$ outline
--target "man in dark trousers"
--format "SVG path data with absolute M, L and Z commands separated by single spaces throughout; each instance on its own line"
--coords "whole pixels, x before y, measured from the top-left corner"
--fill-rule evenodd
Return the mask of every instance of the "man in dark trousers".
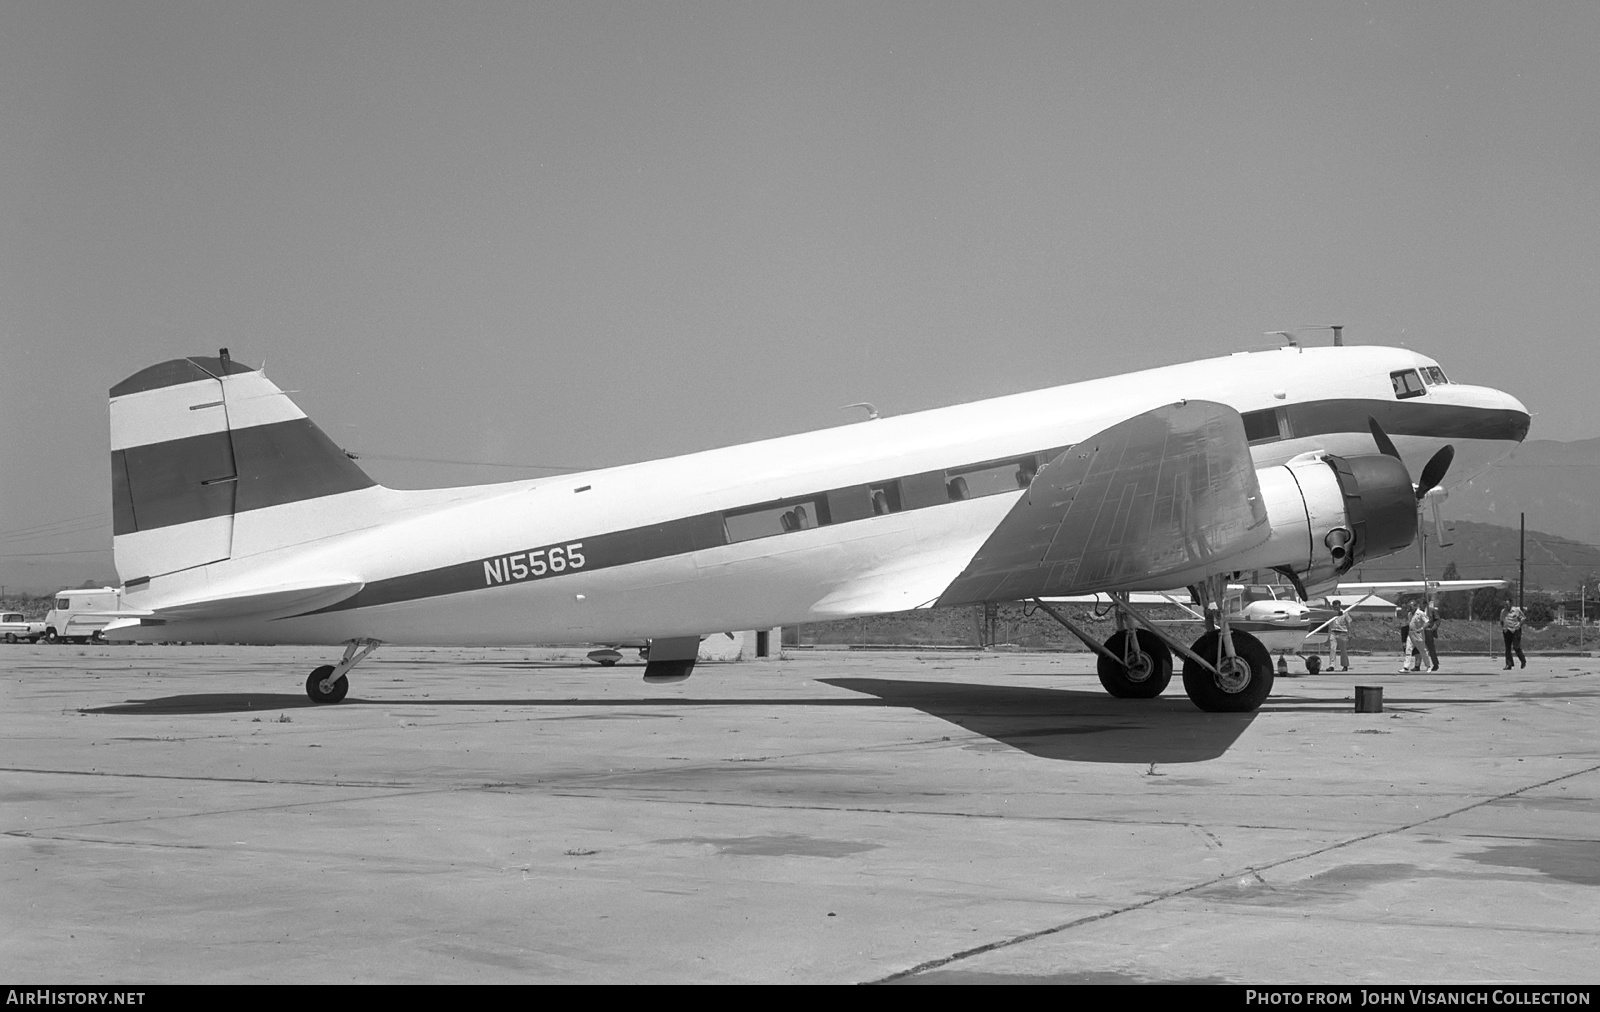
M 1430 597 L 1427 602 L 1426 611 L 1426 623 L 1424 627 L 1424 637 L 1425 647 L 1434 671 L 1439 671 L 1439 662 L 1436 647 L 1436 635 L 1441 623 L 1441 618 L 1437 602 Z
M 1504 670 L 1512 670 L 1513 651 L 1522 668 L 1526 668 L 1526 659 L 1521 647 L 1523 612 L 1521 608 L 1508 601 L 1501 613 L 1500 618 L 1505 648 L 1505 663 Z

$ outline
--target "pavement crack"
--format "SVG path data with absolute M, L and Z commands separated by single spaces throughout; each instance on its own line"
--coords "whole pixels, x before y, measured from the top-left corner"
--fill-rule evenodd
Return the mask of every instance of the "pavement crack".
M 1041 929 L 958 951 L 864 983 L 873 984 L 889 983 L 991 952 L 1011 947 L 1152 906 L 1170 899 L 1186 895 L 1226 879 L 1247 876 L 1261 880 L 1260 872 L 1335 851 L 1377 838 L 1398 834 L 1534 790 L 1600 770 L 1600 763 L 1556 776 L 1415 821 L 1362 834 L 1299 854 L 1214 877 L 1205 881 L 1170 890 L 1144 900 Z

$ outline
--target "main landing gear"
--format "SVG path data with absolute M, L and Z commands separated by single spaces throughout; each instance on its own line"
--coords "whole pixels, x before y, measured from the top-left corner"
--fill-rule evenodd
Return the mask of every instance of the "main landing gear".
M 1111 593 L 1117 630 L 1102 644 L 1043 600 L 1033 602 L 1099 655 L 1097 669 L 1101 683 L 1110 694 L 1119 698 L 1156 698 L 1171 680 L 1174 652 L 1183 655 L 1182 677 L 1186 693 L 1197 707 L 1208 712 L 1250 712 L 1258 708 L 1271 692 L 1274 676 L 1271 654 L 1258 639 L 1246 632 L 1231 630 L 1217 608 L 1207 608 L 1209 629 L 1187 648 L 1170 638 L 1130 605 L 1125 593 Z M 1207 592 L 1214 588 L 1200 586 L 1201 596 L 1220 598 Z
M 347 673 L 376 648 L 381 641 L 369 639 L 360 639 L 347 642 L 344 656 L 338 664 L 319 666 L 309 674 L 306 684 L 307 695 L 314 704 L 337 704 L 345 698 L 349 687 Z

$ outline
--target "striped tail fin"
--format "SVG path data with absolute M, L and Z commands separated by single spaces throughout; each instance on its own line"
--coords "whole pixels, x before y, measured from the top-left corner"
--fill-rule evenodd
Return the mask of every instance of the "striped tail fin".
M 231 360 L 225 348 L 219 356 L 176 359 L 146 368 L 110 388 L 110 420 L 115 565 L 126 585 L 306 540 L 294 514 L 361 513 L 362 490 L 381 488 L 260 371 Z M 292 504 L 307 504 L 308 509 L 274 510 Z

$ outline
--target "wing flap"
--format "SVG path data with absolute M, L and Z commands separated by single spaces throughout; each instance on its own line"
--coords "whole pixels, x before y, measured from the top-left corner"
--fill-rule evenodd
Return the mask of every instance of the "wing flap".
M 1120 422 L 1067 450 L 1044 468 L 961 573 L 938 598 L 939 605 L 1071 595 L 1093 591 L 1159 586 L 1163 577 L 1191 571 L 1262 544 L 1271 532 L 1240 414 L 1225 404 L 1192 400 L 1157 408 Z

